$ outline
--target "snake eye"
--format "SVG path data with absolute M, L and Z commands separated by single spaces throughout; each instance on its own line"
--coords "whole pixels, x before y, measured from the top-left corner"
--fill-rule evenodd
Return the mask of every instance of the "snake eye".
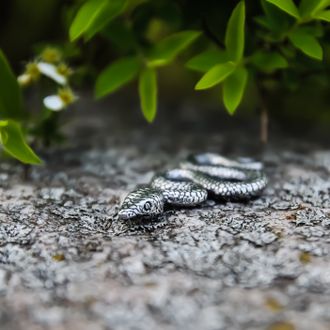
M 151 202 L 147 201 L 144 205 L 144 209 L 145 211 L 149 211 L 151 208 Z

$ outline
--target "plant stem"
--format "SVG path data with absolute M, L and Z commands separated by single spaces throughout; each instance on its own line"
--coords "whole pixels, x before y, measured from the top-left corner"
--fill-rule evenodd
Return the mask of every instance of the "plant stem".
M 259 95 L 260 105 L 260 141 L 262 145 L 264 145 L 268 143 L 269 135 L 269 120 L 268 109 L 266 99 L 266 92 L 264 88 L 259 84 L 257 84 L 258 91 Z
M 203 19 L 202 22 L 202 29 L 204 33 L 205 36 L 209 38 L 212 42 L 220 48 L 222 49 L 224 48 L 224 44 L 218 39 L 210 29 L 205 19 Z
M 27 164 L 23 164 L 23 174 L 22 172 L 23 180 L 25 181 L 29 181 L 31 174 L 31 165 Z
M 260 140 L 263 145 L 267 144 L 268 140 L 268 130 L 269 120 L 268 111 L 266 107 L 262 106 L 261 108 L 260 119 Z

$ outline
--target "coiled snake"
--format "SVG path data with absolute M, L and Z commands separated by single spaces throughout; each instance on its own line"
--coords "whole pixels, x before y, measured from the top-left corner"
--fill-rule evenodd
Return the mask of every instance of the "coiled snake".
M 147 226 L 151 221 L 160 217 L 164 212 L 167 206 L 184 207 L 189 207 L 196 206 L 203 203 L 209 198 L 222 201 L 237 200 L 247 200 L 255 197 L 259 195 L 267 184 L 267 178 L 263 170 L 263 164 L 250 159 L 242 158 L 235 160 L 231 160 L 214 153 L 204 153 L 190 156 L 176 168 L 155 175 L 152 179 L 149 185 L 139 187 L 127 195 L 120 208 L 118 215 L 119 219 L 127 220 L 132 224 L 137 224 L 141 226 Z

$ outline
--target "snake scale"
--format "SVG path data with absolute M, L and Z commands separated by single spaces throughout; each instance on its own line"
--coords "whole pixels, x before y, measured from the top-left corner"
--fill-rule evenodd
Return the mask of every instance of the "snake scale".
M 155 175 L 152 179 L 149 185 L 138 187 L 127 195 L 120 208 L 118 215 L 119 219 L 126 220 L 132 224 L 139 224 L 141 227 L 146 226 L 153 220 L 159 218 L 169 206 L 180 207 L 193 207 L 201 204 L 209 198 L 220 201 L 247 200 L 256 197 L 260 194 L 267 184 L 267 178 L 263 170 L 263 164 L 248 158 L 240 158 L 236 160 L 229 159 L 217 154 L 211 153 L 203 153 L 190 156 L 184 161 L 179 164 L 178 168 L 172 169 Z

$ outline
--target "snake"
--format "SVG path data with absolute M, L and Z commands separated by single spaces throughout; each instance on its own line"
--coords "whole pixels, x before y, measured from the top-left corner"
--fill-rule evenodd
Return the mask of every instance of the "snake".
M 152 221 L 161 217 L 169 208 L 186 207 L 196 207 L 204 203 L 207 199 L 211 199 L 224 202 L 229 201 L 236 201 L 249 200 L 258 197 L 267 185 L 268 181 L 263 164 L 250 158 L 246 158 L 230 159 L 218 154 L 212 153 L 201 153 L 188 156 L 184 161 L 179 163 L 178 167 L 161 172 L 154 175 L 149 184 L 137 187 L 126 196 L 121 205 L 118 214 L 119 219 L 145 228 Z

